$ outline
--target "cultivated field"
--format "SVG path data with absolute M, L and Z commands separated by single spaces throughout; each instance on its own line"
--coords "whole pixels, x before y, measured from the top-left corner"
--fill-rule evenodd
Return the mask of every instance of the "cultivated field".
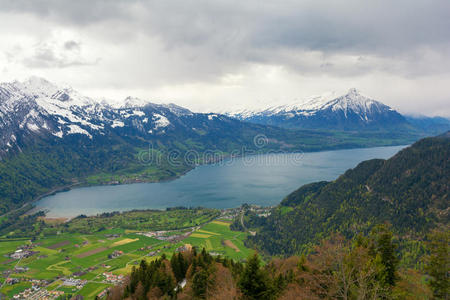
M 230 222 L 215 220 L 198 227 L 168 232 L 161 237 L 148 237 L 148 231 L 117 229 L 107 229 L 91 234 L 64 233 L 54 236 L 41 238 L 32 242 L 28 240 L 10 241 L 0 241 L 0 272 L 4 273 L 0 281 L 2 285 L 0 292 L 10 297 L 32 286 L 30 280 L 41 280 L 42 287 L 50 291 L 62 291 L 67 294 L 75 295 L 79 294 L 88 299 L 92 299 L 104 290 L 114 284 L 107 281 L 103 274 L 107 272 L 116 275 L 125 275 L 143 259 L 149 261 L 164 254 L 170 257 L 178 248 L 188 244 L 199 249 L 205 248 L 217 255 L 227 256 L 239 260 L 247 258 L 252 251 L 246 248 L 243 243 L 246 233 L 230 231 Z M 29 256 L 19 260 L 7 257 L 19 248 L 27 245 L 32 245 L 29 250 L 34 252 Z M 82 287 L 64 285 L 64 280 L 70 278 L 84 280 Z M 19 278 L 19 282 L 12 285 L 2 283 L 8 278 Z M 178 238 L 171 240 L 164 240 L 174 236 Z M 13 270 L 19 268 L 20 272 Z

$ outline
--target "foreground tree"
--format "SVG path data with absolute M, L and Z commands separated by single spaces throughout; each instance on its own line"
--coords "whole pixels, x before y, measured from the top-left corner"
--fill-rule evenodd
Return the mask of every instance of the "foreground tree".
M 238 284 L 239 287 L 244 296 L 245 299 L 274 299 L 274 292 L 271 288 L 269 279 L 266 272 L 260 268 L 260 260 L 258 254 L 255 254 L 249 258 L 247 263 L 240 277 Z
M 427 260 L 426 270 L 431 277 L 429 284 L 433 292 L 434 297 L 437 299 L 449 299 L 450 297 L 449 291 L 450 265 L 449 251 L 450 245 L 450 233 L 448 230 L 444 231 L 439 231 L 435 230 L 430 234 L 427 246 L 429 253 Z
M 399 261 L 396 255 L 396 250 L 397 246 L 393 242 L 393 234 L 389 229 L 389 225 L 378 225 L 372 232 L 372 249 L 374 255 L 376 255 L 379 262 L 383 268 L 379 275 L 379 279 L 382 284 L 386 287 L 390 287 L 394 286 L 397 279 L 396 271 L 398 266 Z
M 385 297 L 387 291 L 377 279 L 382 269 L 371 254 L 369 248 L 357 244 L 352 246 L 349 240 L 345 240 L 341 235 L 336 235 L 331 238 L 324 241 L 314 249 L 314 253 L 300 260 L 298 266 L 298 274 L 297 281 L 301 288 L 303 296 L 297 299 L 377 299 Z

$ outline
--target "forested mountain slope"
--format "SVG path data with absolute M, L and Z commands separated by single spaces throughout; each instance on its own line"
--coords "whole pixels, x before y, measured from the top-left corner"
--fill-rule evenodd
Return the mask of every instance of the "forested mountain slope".
M 450 176 L 450 137 L 448 133 L 438 137 L 424 139 L 401 151 L 389 160 L 376 159 L 363 162 L 353 169 L 350 169 L 333 182 L 323 182 L 306 185 L 286 197 L 268 218 L 250 217 L 248 226 L 258 227 L 256 236 L 250 237 L 249 243 L 256 245 L 267 253 L 288 255 L 305 251 L 322 238 L 333 232 L 339 232 L 347 236 L 353 236 L 360 232 L 367 232 L 373 225 L 388 222 L 392 224 L 394 232 L 401 235 L 411 237 L 419 236 L 439 224 L 449 224 Z

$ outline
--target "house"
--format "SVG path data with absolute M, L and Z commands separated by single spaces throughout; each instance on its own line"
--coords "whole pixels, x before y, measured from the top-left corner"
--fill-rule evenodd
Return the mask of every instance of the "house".
M 5 281 L 6 284 L 9 285 L 13 285 L 20 282 L 21 281 L 17 278 L 7 278 Z
M 192 245 L 188 244 L 183 245 L 185 246 L 181 246 L 176 249 L 176 252 L 182 252 L 191 251 L 192 249 Z
M 14 269 L 14 271 L 17 273 L 21 273 L 26 272 L 30 269 L 27 267 L 16 266 Z
M 121 256 L 122 254 L 123 256 L 123 251 L 121 251 L 115 250 L 114 252 L 108 255 L 109 260 L 110 259 L 113 259 Z

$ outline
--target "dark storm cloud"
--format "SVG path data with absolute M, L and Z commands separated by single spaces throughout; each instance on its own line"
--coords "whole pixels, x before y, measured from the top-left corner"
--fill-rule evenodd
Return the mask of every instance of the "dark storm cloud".
M 107 21 L 125 21 L 120 25 L 132 32 L 156 35 L 165 40 L 170 45 L 182 44 L 195 45 L 203 45 L 211 42 L 236 43 L 259 48 L 298 47 L 316 50 L 333 51 L 337 50 L 372 51 L 384 50 L 393 52 L 423 45 L 448 43 L 450 23 L 450 1 L 444 0 L 431 1 L 427 0 L 367 1 L 352 0 L 346 1 L 249 1 L 213 1 L 207 0 L 185 1 L 91 0 L 68 1 L 64 0 L 0 0 L 1 6 L 0 10 L 31 13 L 63 23 L 86 25 Z
M 215 1 L 205 0 L 191 1 L 85 0 L 72 1 L 52 0 L 27 1 L 23 0 L 3 0 L 1 10 L 34 14 L 58 23 L 76 26 L 88 26 L 108 22 L 116 24 L 105 29 L 110 37 L 118 33 L 129 38 L 142 35 L 160 39 L 168 51 L 180 52 L 200 64 L 241 64 L 247 62 L 279 64 L 304 72 L 333 72 L 356 75 L 380 68 L 356 62 L 347 66 L 348 70 L 334 66 L 335 62 L 326 60 L 328 55 L 341 54 L 394 58 L 401 55 L 403 60 L 421 60 L 423 48 L 432 47 L 434 51 L 446 56 L 449 49 L 450 1 L 446 0 L 430 1 L 426 0 L 368 1 L 351 0 L 347 1 L 246 1 Z M 325 55 L 315 63 L 305 63 L 296 55 L 297 51 L 319 51 Z M 393 72 L 412 75 L 416 73 L 407 63 L 400 63 Z M 219 67 L 219 74 L 223 69 Z

